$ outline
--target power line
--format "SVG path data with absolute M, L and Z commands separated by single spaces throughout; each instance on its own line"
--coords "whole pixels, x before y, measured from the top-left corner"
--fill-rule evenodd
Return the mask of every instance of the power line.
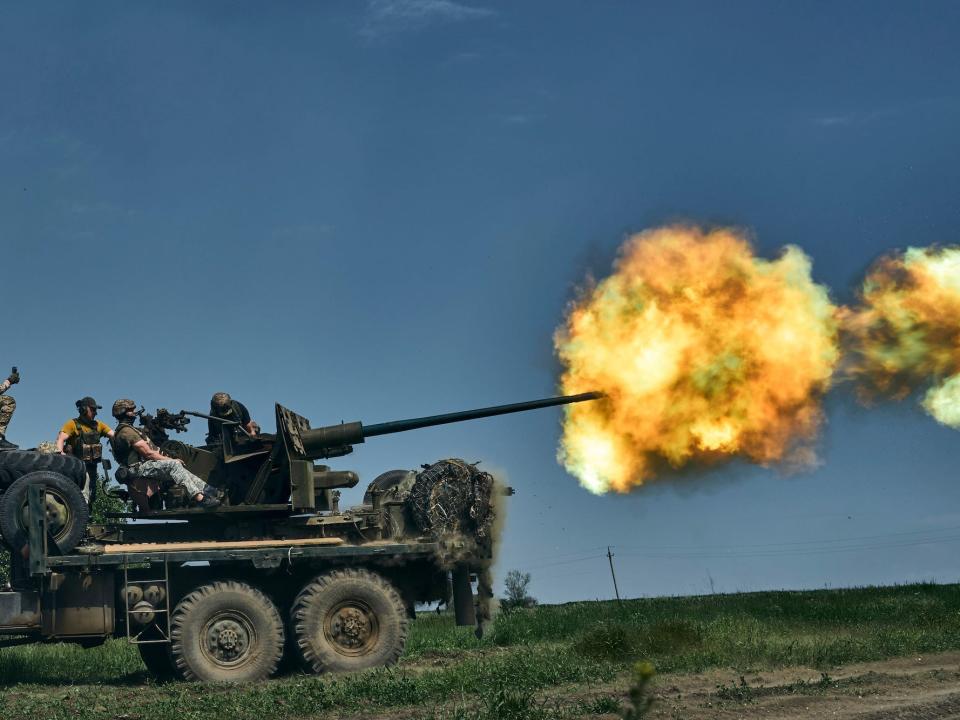
M 960 535 L 937 536 L 936 534 L 960 530 L 960 526 L 941 528 L 818 540 L 808 540 L 704 547 L 688 545 L 617 545 L 621 555 L 626 556 L 671 559 L 711 559 L 815 555 L 900 548 L 960 541 Z M 596 552 L 608 546 L 595 546 L 585 549 L 532 559 L 527 562 L 538 563 L 538 568 L 551 568 L 588 562 L 607 556 Z M 897 538 L 917 537 L 903 542 L 894 542 Z M 867 543 L 871 540 L 888 540 L 892 542 Z
M 546 560 L 558 559 L 573 556 L 582 555 L 586 553 L 603 550 L 606 546 L 594 546 L 582 550 L 563 553 L 556 555 L 540 556 L 542 557 L 527 560 L 527 562 L 534 563 Z
M 589 556 L 570 560 L 565 560 L 553 563 L 539 564 L 537 568 L 546 568 L 562 566 L 580 563 L 582 562 L 591 561 L 596 559 L 606 557 L 602 554 L 594 554 Z
M 537 577 L 556 577 L 561 576 L 564 578 L 570 578 L 588 576 L 596 576 L 606 573 L 606 569 L 600 567 L 571 573 L 555 570 L 542 573 L 538 573 Z
M 680 553 L 651 551 L 628 552 L 620 554 L 627 556 L 672 559 L 682 559 L 687 558 L 694 559 L 768 557 L 816 555 L 897 548 L 944 543 L 960 541 L 960 535 L 948 537 L 924 539 L 899 543 L 871 544 L 816 548 L 805 548 L 747 552 L 712 552 L 708 550 L 697 552 Z
M 960 526 L 949 527 L 860 536 L 817 540 L 807 540 L 766 543 L 738 544 L 719 546 L 713 545 L 713 549 L 737 549 L 766 548 L 851 542 L 928 534 L 935 533 L 960 531 Z M 665 550 L 700 550 L 703 546 L 679 545 L 649 545 L 641 546 L 617 545 L 618 548 L 625 550 L 644 550 L 648 549 Z

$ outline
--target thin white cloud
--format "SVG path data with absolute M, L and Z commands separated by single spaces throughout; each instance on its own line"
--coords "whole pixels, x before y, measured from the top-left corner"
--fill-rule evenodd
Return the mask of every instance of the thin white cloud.
M 515 113 L 511 114 L 506 114 L 498 116 L 499 122 L 505 125 L 512 126 L 528 125 L 535 121 L 536 116 L 524 113 Z
M 368 0 L 366 16 L 360 33 L 369 38 L 375 38 L 395 33 L 422 29 L 431 26 L 488 18 L 497 14 L 492 9 L 470 5 L 452 0 Z
M 809 117 L 810 123 L 823 128 L 839 128 L 857 126 L 877 121 L 887 120 L 901 116 L 948 112 L 956 112 L 960 107 L 960 100 L 952 96 L 923 98 L 866 110 L 834 112 L 815 114 Z
M 827 115 L 814 118 L 812 122 L 816 125 L 826 127 L 849 125 L 855 121 L 855 117 L 852 115 Z
M 467 63 L 479 61 L 483 56 L 477 52 L 459 52 L 450 57 L 447 61 L 449 63 Z

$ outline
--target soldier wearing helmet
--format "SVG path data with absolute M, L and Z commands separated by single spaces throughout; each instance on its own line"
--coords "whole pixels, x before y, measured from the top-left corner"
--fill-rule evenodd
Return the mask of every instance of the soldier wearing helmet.
M 144 432 L 134 426 L 133 422 L 136 416 L 136 403 L 129 399 L 119 399 L 113 404 L 112 413 L 118 422 L 111 444 L 116 461 L 134 475 L 140 477 L 168 480 L 185 488 L 192 498 L 195 505 L 205 508 L 217 507 L 220 503 L 216 496 L 216 491 L 208 486 L 203 480 L 187 470 L 182 460 L 170 458 L 162 454 L 156 446 Z
M 83 461 L 86 467 L 87 477 L 84 494 L 88 501 L 93 502 L 95 495 L 98 466 L 102 458 L 101 437 L 113 438 L 115 432 L 105 423 L 96 419 L 97 410 L 102 409 L 92 397 L 87 396 L 75 402 L 79 416 L 66 422 L 62 427 L 56 439 L 56 450 L 62 454 L 71 454 Z
M 249 412 L 243 404 L 235 400 L 226 392 L 217 392 L 211 397 L 210 412 L 211 416 L 238 423 L 233 427 L 235 436 L 243 436 L 243 432 L 238 428 L 242 429 L 251 436 L 256 436 L 260 430 L 259 425 L 251 419 Z M 222 444 L 222 423 L 212 420 L 208 420 L 208 433 L 206 439 L 208 445 Z

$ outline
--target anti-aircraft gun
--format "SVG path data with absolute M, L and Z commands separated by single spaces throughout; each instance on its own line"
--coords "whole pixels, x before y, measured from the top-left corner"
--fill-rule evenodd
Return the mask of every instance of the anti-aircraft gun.
M 429 427 L 597 399 L 601 394 L 592 392 L 367 425 L 357 421 L 312 429 L 308 420 L 278 403 L 275 408 L 277 433 L 249 436 L 237 423 L 191 410 L 174 414 L 162 409 L 154 416 L 141 413 L 141 423 L 165 454 L 183 461 L 189 470 L 223 492 L 224 503 L 219 510 L 203 511 L 185 508 L 186 498 L 177 497 L 174 488 L 167 492 L 164 510 L 157 503 L 163 493 L 151 494 L 153 505 L 138 508 L 137 517 L 188 519 L 199 534 L 214 538 L 220 530 L 236 535 L 237 524 L 225 525 L 217 519 L 227 515 L 259 535 L 270 530 L 289 533 L 302 526 L 304 514 L 328 512 L 334 515 L 323 520 L 326 525 L 344 524 L 358 533 L 386 523 L 373 520 L 372 515 L 381 514 L 380 502 L 410 491 L 410 478 L 405 471 L 391 471 L 373 480 L 364 498 L 373 514 L 358 509 L 345 515 L 339 512 L 339 489 L 354 487 L 360 480 L 354 471 L 335 470 L 314 461 L 345 456 L 369 438 Z M 165 430 L 185 431 L 189 415 L 220 422 L 221 443 L 195 447 L 169 438 Z M 399 516 L 393 518 L 394 531 L 400 523 Z M 152 532 L 138 527 L 135 532 Z
M 421 428 L 597 399 L 599 393 L 580 394 L 369 425 L 358 422 L 311 428 L 307 419 L 277 404 L 275 433 L 250 437 L 234 424 L 221 422 L 221 444 L 192 446 L 168 437 L 186 429 L 192 412 L 140 414 L 141 425 L 162 450 L 224 493 L 225 503 L 215 510 L 190 508 L 174 488 L 149 487 L 147 478 L 126 478 L 139 507 L 104 526 L 86 526 L 87 508 L 76 483 L 37 456 L 34 470 L 17 478 L 0 499 L 0 530 L 16 564 L 12 589 L 0 591 L 0 644 L 63 641 L 94 645 L 110 637 L 124 637 L 136 646 L 153 675 L 205 681 L 251 682 L 270 676 L 288 653 L 307 672 L 352 671 L 395 663 L 403 652 L 408 626 L 418 604 L 451 601 L 458 625 L 483 624 L 492 592 L 489 573 L 497 489 L 490 473 L 460 459 L 441 460 L 417 470 L 386 471 L 370 483 L 361 506 L 340 509 L 338 492 L 360 482 L 353 471 L 333 470 L 317 461 L 346 455 L 369 438 Z M 153 522 L 121 522 L 130 517 Z

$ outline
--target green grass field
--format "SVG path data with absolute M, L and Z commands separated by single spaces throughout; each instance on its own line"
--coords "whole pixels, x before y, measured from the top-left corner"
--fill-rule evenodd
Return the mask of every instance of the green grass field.
M 0 650 L 0 716 L 7 718 L 117 718 L 167 720 L 220 716 L 242 719 L 331 716 L 351 713 L 438 719 L 581 717 L 614 711 L 620 698 L 577 700 L 578 691 L 623 678 L 635 660 L 650 660 L 660 673 L 701 671 L 713 667 L 732 667 L 744 673 L 797 664 L 826 669 L 851 662 L 960 649 L 960 586 L 923 584 L 886 588 L 764 593 L 631 600 L 623 603 L 587 602 L 517 611 L 499 616 L 481 641 L 467 628 L 456 628 L 450 615 L 423 614 L 413 625 L 406 655 L 397 667 L 345 676 L 311 677 L 295 674 L 258 684 L 230 687 L 180 683 L 156 684 L 147 676 L 135 648 L 119 640 L 91 650 L 64 645 L 14 647 Z

